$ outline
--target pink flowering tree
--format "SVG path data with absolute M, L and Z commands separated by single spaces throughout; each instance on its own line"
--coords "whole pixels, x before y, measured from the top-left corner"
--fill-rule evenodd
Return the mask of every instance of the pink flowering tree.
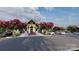
M 51 22 L 47 22 L 46 24 L 48 29 L 53 27 L 55 25 Z
M 5 29 L 5 30 L 9 29 L 13 30 L 14 29 L 24 29 L 26 27 L 26 23 L 21 22 L 19 19 L 16 19 L 7 21 L 0 20 L 0 26 L 1 30 Z
M 42 22 L 38 25 L 40 25 L 40 29 L 52 30 L 52 28 L 54 25 L 54 23 L 50 22 Z

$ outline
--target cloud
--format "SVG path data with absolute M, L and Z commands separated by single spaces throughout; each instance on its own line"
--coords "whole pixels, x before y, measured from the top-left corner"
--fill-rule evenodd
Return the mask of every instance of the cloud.
M 40 8 L 38 7 L 29 7 L 34 10 L 38 10 Z
M 51 11 L 55 9 L 55 7 L 44 7 L 46 10 Z
M 4 20 L 8 20 L 11 19 L 9 20 L 16 18 L 18 18 L 22 21 L 27 21 L 31 19 L 36 20 L 34 21 L 44 20 L 45 18 L 38 10 L 37 12 L 38 8 L 36 7 L 0 7 L 0 19 Z
M 56 25 L 64 26 L 65 27 L 71 25 L 75 25 L 79 26 L 79 19 L 78 21 L 79 18 L 76 17 L 79 15 L 75 14 L 70 14 L 72 15 L 68 15 L 60 17 L 55 17 L 54 20 L 53 20 Z

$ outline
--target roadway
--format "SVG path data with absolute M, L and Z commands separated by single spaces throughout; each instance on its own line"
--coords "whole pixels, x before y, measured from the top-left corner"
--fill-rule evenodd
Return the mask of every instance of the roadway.
M 77 48 L 79 48 L 79 38 L 73 37 L 75 36 L 63 35 L 59 35 L 55 34 L 57 35 L 47 36 L 32 36 L 24 37 L 12 38 L 8 38 L 0 39 L 0 51 L 67 51 Z

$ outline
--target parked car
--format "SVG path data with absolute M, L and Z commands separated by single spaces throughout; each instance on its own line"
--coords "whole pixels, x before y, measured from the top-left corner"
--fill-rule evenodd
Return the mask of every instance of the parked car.
M 50 32 L 50 35 L 54 35 L 56 33 L 54 32 Z
M 8 30 L 10 31 L 6 31 L 0 34 L 0 37 L 4 37 L 11 36 L 12 35 L 12 31 Z
M 60 32 L 61 35 L 65 35 L 67 33 L 63 32 Z
M 75 32 L 72 34 L 79 35 L 79 32 Z
M 62 35 L 66 34 L 66 32 L 62 31 L 57 31 L 56 34 L 61 34 Z
M 12 31 L 9 30 L 3 33 L 5 36 L 11 36 L 12 35 Z
M 4 33 L 2 32 L 4 31 L 0 31 L 0 34 Z

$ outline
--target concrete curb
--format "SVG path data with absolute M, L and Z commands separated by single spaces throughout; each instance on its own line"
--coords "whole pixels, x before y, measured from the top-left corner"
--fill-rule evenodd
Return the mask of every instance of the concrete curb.
M 76 48 L 67 50 L 68 51 L 74 51 L 79 50 L 79 48 Z
M 53 36 L 51 35 L 30 35 L 28 36 L 22 36 L 25 37 L 35 37 L 42 36 L 44 37 L 49 36 Z M 13 38 L 21 38 L 19 36 L 17 37 L 8 37 L 0 38 L 0 39 L 4 39 Z

